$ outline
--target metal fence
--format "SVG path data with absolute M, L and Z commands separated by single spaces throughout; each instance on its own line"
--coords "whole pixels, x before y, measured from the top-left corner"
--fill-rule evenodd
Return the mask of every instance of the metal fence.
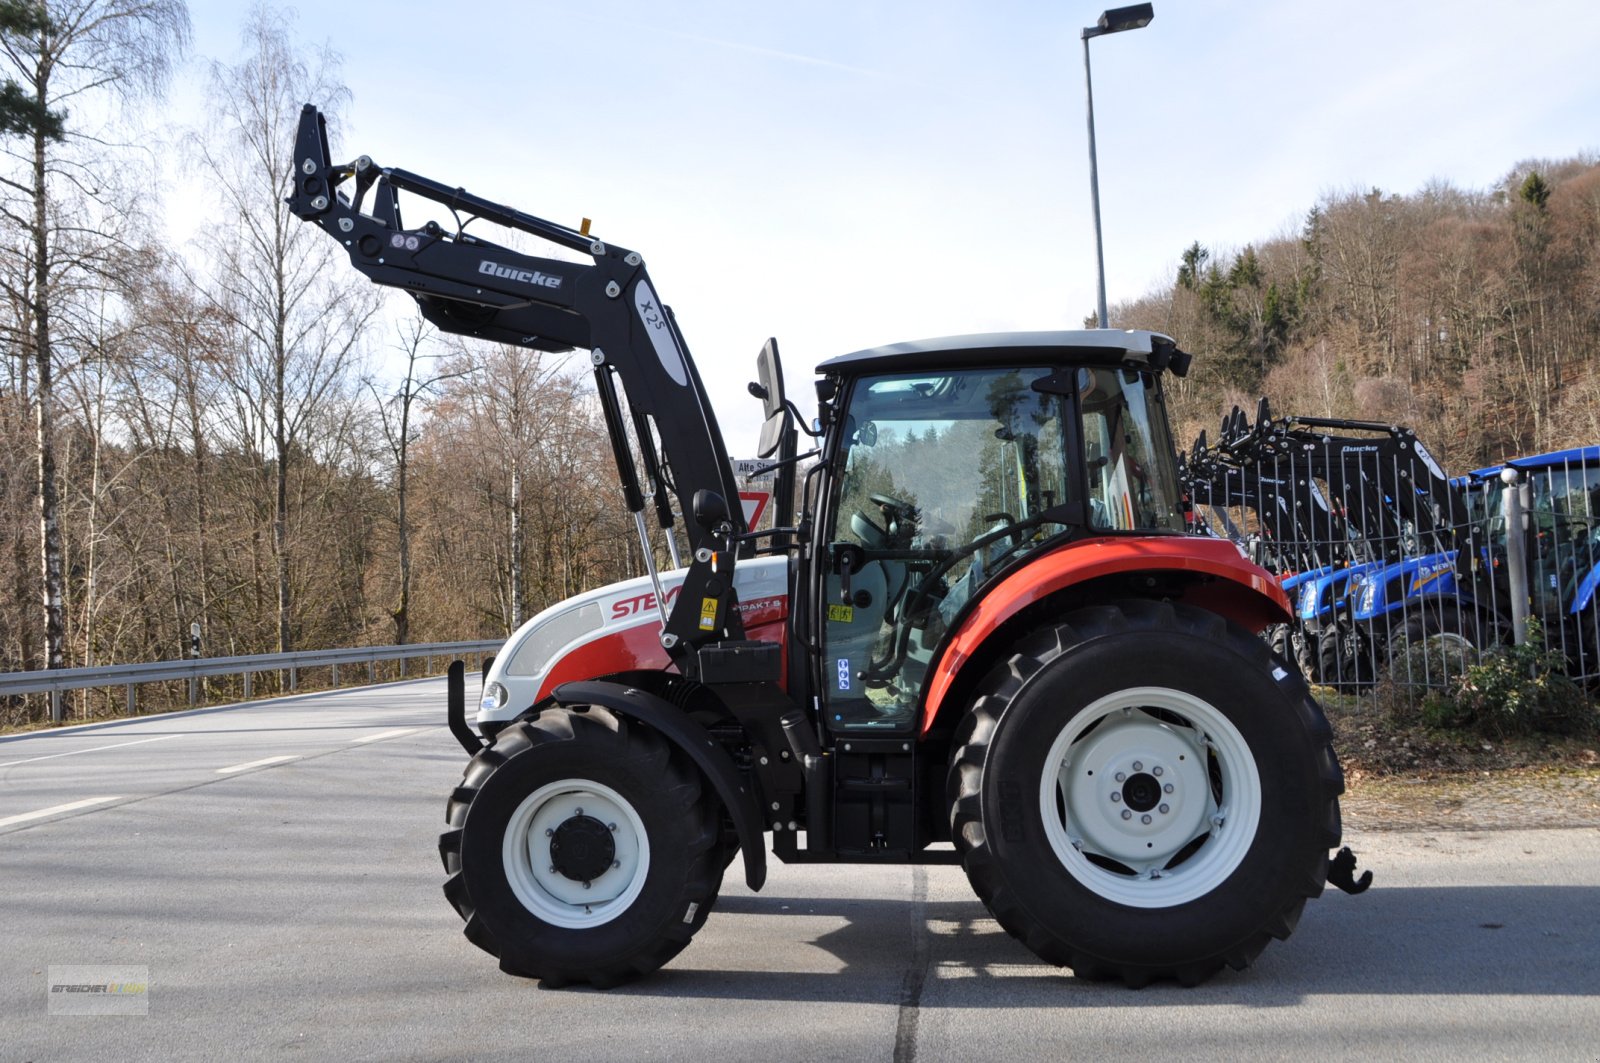
M 253 697 L 255 676 L 260 673 L 287 673 L 287 691 L 298 689 L 301 670 L 329 668 L 333 688 L 340 685 L 342 667 L 365 665 L 367 682 L 376 682 L 378 662 L 398 661 L 403 673 L 406 662 L 421 659 L 429 672 L 434 660 L 477 656 L 480 660 L 502 646 L 500 639 L 475 641 L 319 650 L 35 671 L 0 674 L 0 699 L 39 693 L 49 693 L 51 722 L 63 722 L 63 692 L 88 688 L 125 687 L 126 711 L 130 716 L 138 713 L 137 686 L 150 682 L 188 681 L 190 705 L 196 703 L 198 685 L 204 677 L 242 675 L 243 697 Z
M 1270 633 L 1280 652 L 1297 663 L 1312 682 L 1357 695 L 1385 686 L 1415 692 L 1451 688 L 1488 655 L 1528 641 L 1530 628 L 1574 680 L 1600 681 L 1600 633 L 1596 602 L 1600 571 L 1600 446 L 1522 458 L 1450 478 L 1407 430 L 1382 426 L 1265 418 L 1256 425 L 1224 422 L 1223 441 L 1213 448 L 1199 442 L 1186 463 L 1198 522 L 1211 533 L 1226 536 L 1279 576 L 1291 601 L 1295 622 Z

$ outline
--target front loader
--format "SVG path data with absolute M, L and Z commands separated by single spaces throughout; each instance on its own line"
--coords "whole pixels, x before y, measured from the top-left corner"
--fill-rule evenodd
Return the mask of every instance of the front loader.
M 1252 634 L 1289 616 L 1277 582 L 1225 541 L 1187 536 L 1161 381 L 1191 360 L 1162 334 L 1105 330 L 960 336 L 896 344 L 837 357 L 818 367 L 815 445 L 799 455 L 796 408 L 785 396 L 776 342 L 763 349 L 753 390 L 765 406 L 759 456 L 779 461 L 775 497 L 803 499 L 794 521 L 761 533 L 745 528 L 725 447 L 694 359 L 636 252 L 367 158 L 334 165 L 320 114 L 308 104 L 299 127 L 293 212 L 339 241 L 363 275 L 407 291 L 440 329 L 543 350 L 588 350 L 626 505 L 636 518 L 647 573 L 555 604 L 515 631 L 487 671 L 475 719 L 467 720 L 461 667 L 452 668 L 447 719 L 470 757 L 439 841 L 449 898 L 469 939 L 518 976 L 607 987 L 650 972 L 675 956 L 703 924 L 735 859 L 750 889 L 763 887 L 769 850 L 783 862 L 959 864 L 998 922 L 1047 962 L 1137 985 L 1159 977 L 1194 985 L 1223 967 L 1245 968 L 1272 938 L 1285 938 L 1328 878 L 1343 785 L 1326 721 L 1302 679 Z M 537 257 L 466 230 L 488 223 L 577 252 L 583 262 Z M 400 193 L 431 199 L 456 213 L 455 228 L 401 223 Z M 686 566 L 662 572 L 654 562 L 662 537 L 687 541 Z M 1336 879 L 1352 890 L 1349 858 L 1334 862 Z

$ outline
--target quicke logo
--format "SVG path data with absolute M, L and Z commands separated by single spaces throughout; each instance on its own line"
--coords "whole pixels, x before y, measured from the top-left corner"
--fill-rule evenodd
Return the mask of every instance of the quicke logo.
M 560 288 L 563 278 L 536 271 L 521 270 L 498 264 L 489 260 L 481 260 L 479 268 L 480 274 L 485 274 L 504 279 L 515 280 L 526 284 L 554 289 Z

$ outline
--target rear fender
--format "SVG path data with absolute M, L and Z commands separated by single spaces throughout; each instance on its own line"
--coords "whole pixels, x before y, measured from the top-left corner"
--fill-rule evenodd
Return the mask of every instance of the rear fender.
M 667 700 L 641 689 L 614 682 L 590 681 L 565 683 L 553 692 L 554 702 L 564 706 L 596 704 L 624 717 L 646 724 L 663 735 L 693 761 L 710 782 L 733 820 L 743 856 L 747 885 L 756 892 L 763 887 L 766 875 L 766 848 L 762 820 L 755 793 L 740 778 L 732 760 L 705 728 Z
M 1026 563 L 996 582 L 964 616 L 937 660 L 924 702 L 919 734 L 927 735 L 952 689 L 976 658 L 978 670 L 987 666 L 986 642 L 1025 608 L 1098 580 L 1114 576 L 1125 586 L 1128 577 L 1148 573 L 1169 582 L 1174 575 L 1182 577 L 1184 602 L 1219 614 L 1253 632 L 1291 619 L 1288 601 L 1276 579 L 1264 569 L 1243 557 L 1229 540 L 1171 536 L 1101 538 L 1076 541 Z M 1124 590 L 1115 597 L 1132 596 L 1137 590 Z

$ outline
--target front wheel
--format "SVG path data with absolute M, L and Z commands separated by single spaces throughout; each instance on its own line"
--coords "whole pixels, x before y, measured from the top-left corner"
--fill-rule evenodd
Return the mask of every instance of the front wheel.
M 1335 625 L 1324 629 L 1319 635 L 1317 645 L 1318 662 L 1317 681 L 1341 693 L 1361 693 L 1371 686 L 1375 678 L 1374 660 L 1365 640 L 1359 633 L 1345 629 L 1342 625 Z
M 448 877 L 444 893 L 464 920 L 467 939 L 497 957 L 506 972 L 540 979 L 549 986 L 585 981 L 603 989 L 653 971 L 679 952 L 704 922 L 717 895 L 724 867 L 720 829 L 720 806 L 702 788 L 700 775 L 658 733 L 599 707 L 553 708 L 506 728 L 471 761 L 447 808 L 448 829 L 438 843 Z
M 1479 662 L 1487 646 L 1476 613 L 1451 601 L 1422 601 L 1410 610 L 1400 631 L 1388 646 L 1388 664 L 1391 680 L 1406 684 L 1444 689 L 1464 675 L 1469 667 Z
M 960 729 L 951 775 L 953 836 L 976 892 L 1004 928 L 1044 959 L 1088 977 L 1119 977 L 1133 986 L 1166 976 L 1195 985 L 1225 965 L 1242 969 L 1273 939 L 1289 936 L 1307 899 L 1321 894 L 1329 851 L 1340 842 L 1338 796 L 1343 786 L 1327 723 L 1300 678 L 1259 640 L 1212 613 L 1170 604 L 1130 601 L 1082 611 L 1019 645 L 1008 662 L 991 673 Z

